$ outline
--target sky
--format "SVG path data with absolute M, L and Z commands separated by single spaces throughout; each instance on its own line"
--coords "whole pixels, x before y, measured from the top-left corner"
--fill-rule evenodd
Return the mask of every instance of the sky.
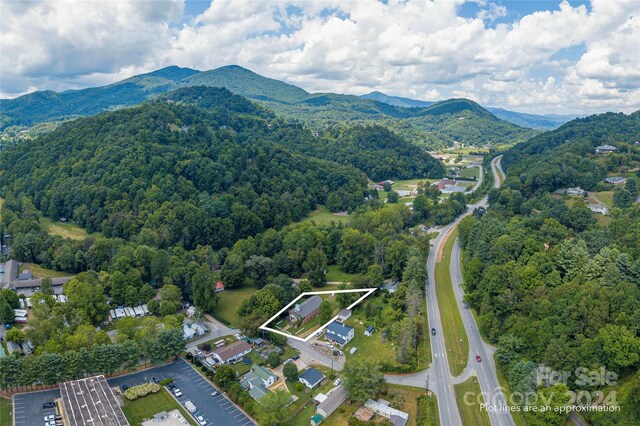
M 171 65 L 206 70 L 232 64 L 241 65 L 260 74 L 294 84 L 312 92 L 330 92 L 360 95 L 376 90 L 387 94 L 425 100 L 440 100 L 456 97 L 470 98 L 486 106 L 496 106 L 523 112 L 584 114 L 611 111 L 631 112 L 640 109 L 640 0 L 545 1 L 464 0 L 264 1 L 232 0 L 198 1 L 169 0 L 93 1 L 4 1 L 0 2 L 0 98 L 11 98 L 38 90 L 58 91 L 103 85 Z

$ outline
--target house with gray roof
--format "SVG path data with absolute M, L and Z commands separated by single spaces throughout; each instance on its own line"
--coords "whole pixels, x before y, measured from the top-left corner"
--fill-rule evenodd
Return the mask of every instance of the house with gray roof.
M 330 340 L 339 345 L 339 346 L 343 346 L 353 339 L 354 335 L 354 328 L 343 324 L 339 322 L 334 321 L 326 328 L 325 339 Z
M 254 364 L 250 372 L 249 372 L 241 379 L 241 385 L 244 389 L 248 389 L 251 396 L 256 400 L 258 400 L 264 396 L 269 392 L 268 387 L 272 386 L 279 378 L 270 370 L 264 367 Z
M 299 305 L 297 302 L 293 309 L 289 310 L 289 318 L 291 323 L 296 323 L 300 321 L 302 325 L 306 323 L 315 317 L 318 313 L 321 302 L 322 304 L 322 299 L 320 296 L 314 295 Z
M 606 154 L 608 153 L 617 151 L 617 149 L 615 146 L 609 145 L 602 145 L 596 147 L 595 150 L 597 154 Z
M 310 389 L 312 389 L 319 385 L 325 377 L 320 371 L 314 368 L 309 368 L 305 371 L 299 375 L 299 381 L 303 384 Z

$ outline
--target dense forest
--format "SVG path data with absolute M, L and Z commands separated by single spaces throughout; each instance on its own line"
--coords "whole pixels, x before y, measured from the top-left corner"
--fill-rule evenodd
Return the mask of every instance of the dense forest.
M 293 220 L 299 220 L 331 194 L 340 199 L 339 210 L 351 209 L 363 201 L 366 176 L 357 169 L 294 153 L 270 141 L 264 134 L 256 137 L 253 127 L 267 124 L 255 114 L 257 110 L 251 103 L 222 89 L 185 89 L 184 91 L 194 90 L 217 106 L 204 114 L 202 109 L 182 103 L 156 102 L 66 123 L 48 135 L 5 151 L 0 159 L 0 183 L 4 194 L 28 194 L 42 212 L 53 218 L 67 217 L 92 231 L 101 231 L 105 236 L 122 238 L 162 247 L 180 243 L 189 248 L 204 244 L 221 247 L 270 227 L 279 227 Z M 293 126 L 278 131 L 300 133 L 301 128 Z
M 630 171 L 640 163 L 640 147 L 634 144 L 640 137 L 640 110 L 630 115 L 609 113 L 574 120 L 553 131 L 544 133 L 514 147 L 505 153 L 502 163 L 509 176 L 513 176 L 526 194 L 532 194 L 538 191 L 551 191 L 564 187 L 579 186 L 587 190 L 597 190 L 600 181 L 613 171 Z M 618 150 L 605 156 L 595 154 L 595 147 L 606 144 L 616 146 Z
M 489 192 L 490 207 L 486 213 L 467 217 L 460 224 L 460 239 L 465 251 L 464 279 L 467 302 L 478 312 L 479 325 L 485 337 L 499 347 L 496 357 L 513 390 L 525 394 L 533 392 L 539 396 L 555 394 L 553 403 L 562 404 L 566 390 L 593 392 L 600 389 L 610 396 L 604 403 L 619 403 L 621 408 L 618 413 L 597 413 L 586 415 L 596 425 L 633 425 L 640 418 L 640 295 L 640 204 L 632 202 L 638 195 L 636 173 L 640 159 L 634 142 L 640 138 L 640 113 L 625 114 L 606 114 L 575 120 L 556 130 L 539 136 L 506 152 L 503 161 L 508 170 L 504 189 Z M 548 192 L 562 187 L 579 185 L 590 190 L 603 190 L 601 180 L 608 172 L 627 176 L 627 185 L 619 185 L 614 194 L 629 192 L 629 201 L 621 204 L 616 194 L 610 218 L 600 221 L 581 199 L 566 199 Z M 594 372 L 602 367 L 616 375 L 613 383 L 584 382 L 579 375 L 578 367 Z M 566 415 L 550 414 L 526 414 L 530 425 L 564 424 Z M 541 366 L 560 372 L 570 372 L 566 383 L 545 382 L 537 375 Z M 612 144 L 618 148 L 618 152 L 596 156 L 594 146 Z

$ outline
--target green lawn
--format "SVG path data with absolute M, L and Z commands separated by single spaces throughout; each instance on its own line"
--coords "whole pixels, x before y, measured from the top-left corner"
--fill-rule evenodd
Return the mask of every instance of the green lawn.
M 362 274 L 354 274 L 345 272 L 341 270 L 339 266 L 335 265 L 331 265 L 327 267 L 327 272 L 326 277 L 328 282 L 349 282 L 355 278 Z
M 72 275 L 66 272 L 57 271 L 49 269 L 44 268 L 39 265 L 32 263 L 23 263 L 21 270 L 27 269 L 31 270 L 34 276 L 42 278 L 53 278 L 66 277 Z
M 476 180 L 479 176 L 479 169 L 476 167 L 472 167 L 470 168 L 463 168 L 461 171 L 461 176 L 467 178 L 474 178 L 475 176 Z
M 447 349 L 447 356 L 450 369 L 452 375 L 457 376 L 462 373 L 468 362 L 469 343 L 451 282 L 450 268 L 451 254 L 453 246 L 458 234 L 457 230 L 450 234 L 444 245 L 441 261 L 436 264 L 435 276 L 436 289 L 438 302 L 445 341 L 445 345 Z
M 392 190 L 396 191 L 399 190 L 412 190 L 416 188 L 418 184 L 424 182 L 428 182 L 432 183 L 437 181 L 437 179 L 410 179 L 406 180 L 400 180 L 394 181 L 394 184 L 392 186 Z
M 437 398 L 433 392 L 430 396 L 422 396 L 418 401 L 418 411 L 417 424 L 421 425 L 440 426 L 440 422 L 437 402 Z
M 12 400 L 2 397 L 0 399 L 0 425 L 13 425 L 12 418 Z
M 240 324 L 240 319 L 237 312 L 243 300 L 247 299 L 257 290 L 253 287 L 246 287 L 238 289 L 231 289 L 218 293 L 218 301 L 215 312 L 215 317 L 227 322 L 237 329 Z
M 313 211 L 305 218 L 300 221 L 302 223 L 314 221 L 318 225 L 324 225 L 329 224 L 333 221 L 341 223 L 345 222 L 349 219 L 349 215 L 341 214 L 335 214 L 331 212 L 323 205 L 319 205 L 317 209 Z
M 614 191 L 602 191 L 598 192 L 592 192 L 588 194 L 597 201 L 605 205 L 610 208 L 614 207 L 613 206 L 613 199 Z
M 484 403 L 477 377 L 473 376 L 470 379 L 460 384 L 454 386 L 458 408 L 462 419 L 463 425 L 468 426 L 491 426 L 490 420 L 486 410 L 481 410 L 479 403 Z M 465 394 L 469 393 L 465 399 L 465 395 Z
M 254 364 L 260 364 L 265 361 L 259 356 L 257 352 L 252 351 L 247 355 L 253 361 L 251 364 L 247 365 L 242 362 L 235 364 L 230 367 L 237 373 L 237 378 L 249 372 Z M 270 368 L 269 366 L 266 367 Z
M 82 240 L 91 235 L 92 236 L 97 237 L 101 235 L 100 233 L 89 234 L 86 229 L 71 223 L 64 224 L 46 217 L 41 217 L 40 220 L 41 229 L 49 234 L 61 236 L 61 237 L 76 240 Z
M 170 411 L 178 408 L 182 414 L 192 426 L 196 426 L 195 422 L 181 405 L 169 395 L 167 391 L 163 388 L 158 393 L 150 394 L 132 401 L 126 400 L 123 409 L 125 415 L 131 425 L 141 425 L 143 421 L 162 411 Z

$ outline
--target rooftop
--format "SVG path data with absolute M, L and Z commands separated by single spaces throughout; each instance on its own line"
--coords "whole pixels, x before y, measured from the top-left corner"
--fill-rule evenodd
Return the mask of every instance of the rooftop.
M 290 313 L 296 312 L 295 313 L 302 318 L 304 318 L 314 311 L 319 307 L 322 302 L 322 298 L 320 296 L 314 295 L 302 303 L 295 305 L 294 309 L 290 310 Z
M 315 387 L 315 385 L 319 383 L 323 380 L 325 376 L 318 370 L 313 368 L 308 368 L 306 371 L 299 375 L 299 378 L 305 380 L 313 386 Z
M 354 328 L 345 325 L 336 321 L 333 321 L 327 328 L 327 332 L 331 333 L 332 334 L 337 334 L 345 336 Z
M 334 412 L 348 397 L 348 393 L 346 388 L 342 385 L 340 385 L 331 392 L 327 397 L 325 401 L 318 405 L 318 410 L 323 410 L 327 415 L 327 416 Z
M 246 342 L 244 340 L 240 340 L 229 345 L 221 348 L 213 352 L 218 355 L 222 359 L 226 361 L 237 356 L 242 353 L 248 350 L 251 350 L 251 346 Z
M 129 426 L 129 422 L 126 420 L 118 399 L 114 394 L 103 375 L 65 382 L 60 385 L 60 391 L 62 398 L 64 410 L 66 414 L 67 425 L 72 426 L 83 426 L 87 425 L 98 426 Z

